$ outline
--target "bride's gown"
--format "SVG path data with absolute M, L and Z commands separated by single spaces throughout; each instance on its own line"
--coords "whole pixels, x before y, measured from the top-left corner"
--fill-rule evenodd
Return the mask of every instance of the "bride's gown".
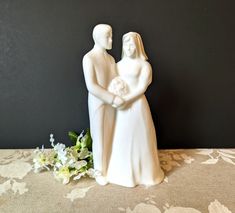
M 112 151 L 106 179 L 111 183 L 129 187 L 133 187 L 139 184 L 150 185 L 154 185 L 159 183 L 164 179 L 164 174 L 160 167 L 159 159 L 158 158 L 157 143 L 154 125 L 148 103 L 144 94 L 143 94 L 124 110 L 117 110 L 116 119 L 116 123 L 114 133 Z M 130 92 L 134 90 L 138 83 L 138 73 L 133 70 L 119 70 L 119 76 L 129 85 Z

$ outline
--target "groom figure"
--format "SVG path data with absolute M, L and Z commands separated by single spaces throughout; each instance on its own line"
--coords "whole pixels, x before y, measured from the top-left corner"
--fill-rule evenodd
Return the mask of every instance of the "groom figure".
M 86 84 L 88 91 L 88 105 L 90 124 L 91 135 L 93 142 L 93 151 L 94 169 L 98 171 L 101 174 L 95 180 L 101 185 L 107 184 L 106 177 L 105 179 L 108 164 L 111 152 L 112 141 L 114 125 L 115 125 L 115 116 L 116 110 L 111 106 L 119 107 L 124 104 L 124 100 L 120 97 L 113 94 L 107 91 L 107 88 L 112 79 L 116 76 L 116 65 L 115 61 L 112 56 L 108 54 L 106 50 L 110 50 L 112 47 L 112 30 L 111 26 L 104 24 L 99 24 L 94 27 L 93 31 L 93 35 L 94 45 L 93 49 L 86 54 L 83 58 L 83 68 L 85 79 Z

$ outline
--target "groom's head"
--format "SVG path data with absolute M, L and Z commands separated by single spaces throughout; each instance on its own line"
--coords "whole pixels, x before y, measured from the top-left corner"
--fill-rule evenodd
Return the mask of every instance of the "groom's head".
M 98 45 L 103 48 L 110 50 L 112 47 L 112 29 L 110 25 L 104 24 L 99 24 L 95 26 L 93 30 L 93 39 L 95 44 Z

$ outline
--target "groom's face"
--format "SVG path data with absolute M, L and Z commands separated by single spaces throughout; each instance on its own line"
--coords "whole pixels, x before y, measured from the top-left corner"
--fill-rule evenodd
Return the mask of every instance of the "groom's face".
M 99 37 L 99 44 L 104 48 L 108 50 L 112 49 L 112 31 L 110 30 L 106 31 L 104 31 Z

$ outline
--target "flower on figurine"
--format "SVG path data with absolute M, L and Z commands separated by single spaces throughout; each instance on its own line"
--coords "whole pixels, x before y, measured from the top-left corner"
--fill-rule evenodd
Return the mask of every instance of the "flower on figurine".
M 121 97 L 127 94 L 128 92 L 128 87 L 125 81 L 120 77 L 115 77 L 117 78 L 114 78 L 111 82 L 108 87 L 108 91 L 112 93 Z
M 84 176 L 88 176 L 94 178 L 96 177 L 96 173 L 93 167 L 93 158 L 91 150 L 92 146 L 92 142 L 89 129 L 84 136 L 83 132 L 79 135 L 74 132 L 69 132 L 69 136 L 71 140 L 76 144 L 70 147 L 66 147 L 65 144 L 61 143 L 54 144 L 55 140 L 53 134 L 50 134 L 50 138 L 51 146 L 54 148 L 45 150 L 43 145 L 41 149 L 37 148 L 34 152 L 35 155 L 33 160 L 34 164 L 34 171 L 37 172 L 41 171 L 45 169 L 50 170 L 50 168 L 53 168 L 53 173 L 55 178 L 65 184 L 69 183 L 71 176 L 75 180 L 77 180 Z

